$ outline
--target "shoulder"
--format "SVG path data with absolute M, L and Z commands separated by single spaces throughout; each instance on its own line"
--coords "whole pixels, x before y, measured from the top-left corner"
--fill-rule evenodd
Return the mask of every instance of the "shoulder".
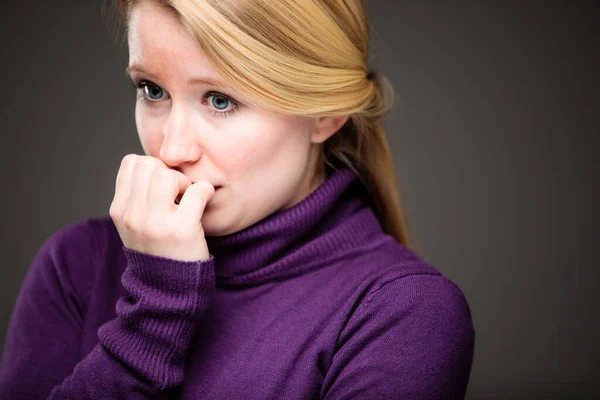
M 111 241 L 115 242 L 116 229 L 109 216 L 101 216 L 97 217 L 89 217 L 66 225 L 59 228 L 50 235 L 44 242 L 41 247 L 41 252 L 64 261 L 76 261 L 80 259 L 96 259 L 103 249 L 107 247 Z
M 104 270 L 107 251 L 118 248 L 120 241 L 117 231 L 109 216 L 101 216 L 99 217 L 91 217 L 68 224 L 59 228 L 46 238 L 35 255 L 28 272 L 30 279 L 41 279 L 46 287 L 70 288 L 78 293 L 78 297 L 83 301 L 91 291 L 98 274 L 107 273 Z
M 454 331 L 460 330 L 469 335 L 474 330 L 470 308 L 466 296 L 457 284 L 442 274 L 412 273 L 408 275 L 399 270 L 396 278 L 387 279 L 378 285 L 365 299 L 359 307 L 364 311 L 376 308 L 381 312 L 397 313 L 416 322 L 426 325 L 443 323 L 447 326 L 453 327 Z
M 336 342 L 336 352 L 323 386 L 329 397 L 336 398 L 354 390 L 369 388 L 374 398 L 431 398 L 458 399 L 464 397 L 471 370 L 474 352 L 475 332 L 468 303 L 464 294 L 457 284 L 446 277 L 432 265 L 403 250 L 379 248 L 385 254 L 378 266 L 379 270 L 370 267 L 361 295 L 344 324 Z
M 363 271 L 364 284 L 361 298 L 355 309 L 356 314 L 362 312 L 394 314 L 424 325 L 434 323 L 453 327 L 454 332 L 461 331 L 468 337 L 474 332 L 470 308 L 465 294 L 457 284 L 446 276 L 437 268 L 412 251 L 391 239 L 380 246 L 362 254 L 357 259 L 358 263 L 354 264 L 354 269 Z

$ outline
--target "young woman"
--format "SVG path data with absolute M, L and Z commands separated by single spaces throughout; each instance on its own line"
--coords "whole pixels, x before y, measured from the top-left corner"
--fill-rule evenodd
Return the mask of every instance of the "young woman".
M 162 398 L 203 399 L 464 399 L 472 362 L 475 335 L 468 303 L 459 288 L 411 250 L 395 179 L 394 170 L 381 119 L 391 106 L 389 82 L 367 69 L 369 26 L 362 0 L 244 0 L 230 1 L 166 0 L 120 0 L 116 2 L 126 23 L 130 58 L 127 70 L 137 91 L 136 124 L 145 155 L 125 155 L 116 178 L 116 188 L 108 217 L 91 218 L 58 230 L 40 248 L 23 283 L 9 326 L 0 371 L 1 399 L 139 399 Z

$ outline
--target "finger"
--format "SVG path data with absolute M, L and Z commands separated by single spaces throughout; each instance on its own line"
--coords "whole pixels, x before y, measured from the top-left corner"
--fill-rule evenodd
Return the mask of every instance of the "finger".
M 178 197 L 176 202 L 178 205 L 178 201 L 181 196 L 177 196 L 183 194 L 188 187 L 192 182 L 182 173 L 172 168 L 161 160 L 159 158 L 148 156 L 151 161 L 155 163 L 156 168 L 163 168 L 168 170 L 172 173 L 175 178 L 177 184 L 175 194 L 174 196 Z
M 180 192 L 184 192 L 192 183 L 186 176 L 179 172 L 168 168 L 157 168 L 154 172 L 149 188 L 147 202 L 148 212 L 164 216 L 168 213 L 176 210 L 175 200 Z
M 153 215 L 164 216 L 175 210 L 176 206 L 173 200 L 175 191 L 177 193 L 178 186 L 172 170 L 165 168 L 156 168 L 152 176 L 147 195 L 147 201 L 148 213 Z
M 122 216 L 126 209 L 127 202 L 130 194 L 130 184 L 134 166 L 138 155 L 134 154 L 127 154 L 122 160 L 117 175 L 115 185 L 115 193 L 110 208 L 111 217 L 117 213 Z
M 147 210 L 147 200 L 149 187 L 154 171 L 157 167 L 156 161 L 147 156 L 141 156 L 136 159 L 130 185 L 130 197 L 127 204 L 128 212 L 135 210 L 136 214 L 139 213 L 145 214 Z
M 191 185 L 185 192 L 181 200 L 177 210 L 181 223 L 187 225 L 191 224 L 195 225 L 200 224 L 200 221 L 203 215 L 207 204 L 213 199 L 215 192 L 214 186 L 205 181 L 200 181 Z
M 177 186 L 171 201 L 172 202 L 178 199 L 180 200 L 183 195 L 192 184 L 191 180 L 181 173 L 175 170 L 171 170 L 174 175 L 176 179 Z

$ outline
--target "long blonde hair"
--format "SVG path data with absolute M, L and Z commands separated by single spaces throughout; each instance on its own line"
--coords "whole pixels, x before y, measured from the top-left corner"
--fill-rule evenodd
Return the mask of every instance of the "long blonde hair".
M 290 0 L 151 0 L 165 7 L 197 41 L 225 82 L 235 89 L 241 91 L 268 109 L 286 114 L 308 116 L 350 116 L 344 126 L 323 144 L 319 156 L 319 161 L 334 168 L 341 163 L 354 171 L 370 193 L 370 204 L 384 231 L 407 248 L 411 248 L 407 221 L 403 209 L 391 152 L 386 138 L 382 117 L 390 111 L 394 103 L 393 88 L 385 76 L 368 68 L 369 42 L 369 25 L 364 0 L 310 1 Z M 113 0 L 120 21 L 125 24 L 125 33 L 132 9 L 138 0 Z

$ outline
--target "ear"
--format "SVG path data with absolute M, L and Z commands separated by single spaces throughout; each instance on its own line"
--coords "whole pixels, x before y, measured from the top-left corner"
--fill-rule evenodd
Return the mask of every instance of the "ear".
M 311 140 L 314 143 L 323 143 L 330 137 L 334 134 L 345 124 L 349 117 L 349 115 L 345 115 L 343 116 L 328 116 L 318 117 L 315 122 L 315 125 Z

